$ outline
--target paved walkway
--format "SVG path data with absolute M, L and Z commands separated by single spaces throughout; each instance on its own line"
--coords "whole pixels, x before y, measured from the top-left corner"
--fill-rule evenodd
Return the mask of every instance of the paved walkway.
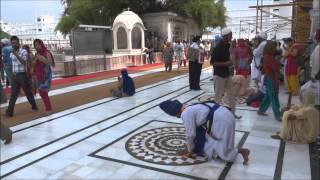
M 52 90 L 49 92 L 49 96 L 59 95 L 62 94 L 88 88 L 106 84 L 117 81 L 117 75 L 119 74 L 119 70 L 115 70 L 113 71 L 109 71 L 91 74 L 77 76 L 73 77 L 65 78 L 58 78 L 53 80 L 53 86 L 62 85 L 66 85 L 69 83 L 74 83 L 81 80 L 104 76 L 108 75 L 110 76 L 114 76 L 114 77 L 103 80 L 101 80 L 85 83 L 80 84 Z M 163 71 L 165 69 L 162 67 L 158 67 L 161 65 L 157 64 L 153 67 L 157 67 L 156 68 L 151 70 L 146 71 L 142 71 L 146 68 L 151 68 L 148 66 L 143 66 L 139 68 L 129 68 L 131 78 L 132 77 L 138 77 L 143 75 L 150 74 L 157 72 Z M 22 96 L 17 99 L 16 104 L 18 104 L 23 103 L 28 101 L 26 97 Z M 9 102 L 0 105 L 0 107 L 7 107 Z M 38 93 L 35 97 L 35 99 L 41 99 L 41 98 Z M 8 88 L 4 91 L 9 92 L 10 88 Z

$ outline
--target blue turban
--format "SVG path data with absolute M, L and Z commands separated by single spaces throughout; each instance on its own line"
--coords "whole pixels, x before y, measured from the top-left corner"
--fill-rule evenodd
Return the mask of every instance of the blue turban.
M 177 116 L 180 112 L 183 104 L 177 100 L 171 101 L 172 100 L 168 100 L 166 101 L 165 101 L 161 103 L 160 104 L 160 108 L 168 114 L 172 116 Z

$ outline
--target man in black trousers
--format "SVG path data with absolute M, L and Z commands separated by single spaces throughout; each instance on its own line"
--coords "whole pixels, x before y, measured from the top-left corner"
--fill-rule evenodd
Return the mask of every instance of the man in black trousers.
M 26 50 L 21 48 L 20 46 L 19 39 L 17 36 L 12 36 L 10 40 L 11 40 L 12 50 L 10 57 L 12 60 L 12 70 L 13 74 L 11 91 L 11 95 L 9 103 L 9 105 L 6 111 L 6 115 L 7 117 L 11 117 L 13 116 L 14 108 L 18 95 L 19 95 L 20 88 L 21 86 L 28 100 L 32 107 L 32 110 L 38 110 L 34 97 L 31 91 L 31 89 L 28 83 L 28 78 L 26 72 L 26 68 L 27 58 L 28 54 Z
M 189 47 L 188 51 L 189 69 L 189 85 L 191 90 L 201 90 L 200 85 L 199 86 L 201 71 L 202 67 L 202 63 L 200 63 L 200 48 L 199 46 L 201 41 L 201 37 L 199 36 L 197 36 L 193 38 L 193 42 L 191 46 Z

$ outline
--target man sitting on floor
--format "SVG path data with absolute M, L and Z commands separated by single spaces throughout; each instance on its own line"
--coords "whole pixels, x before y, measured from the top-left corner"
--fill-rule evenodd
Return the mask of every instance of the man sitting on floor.
M 113 96 L 118 97 L 122 97 L 131 96 L 135 94 L 135 85 L 133 79 L 129 76 L 127 71 L 126 69 L 122 69 L 121 71 L 121 75 L 118 78 L 118 84 L 117 88 L 113 89 L 110 91 L 112 95 Z

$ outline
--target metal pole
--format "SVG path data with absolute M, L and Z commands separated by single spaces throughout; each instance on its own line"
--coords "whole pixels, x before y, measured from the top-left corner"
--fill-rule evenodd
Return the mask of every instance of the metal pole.
M 72 43 L 73 57 L 73 68 L 74 66 L 73 75 L 76 76 L 77 74 L 76 59 L 76 53 L 75 42 L 74 31 L 73 29 L 71 35 L 72 33 Z
M 250 39 L 250 22 L 248 25 L 248 39 Z
M 239 35 L 239 39 L 241 36 L 241 27 L 242 21 L 240 20 Z
M 106 59 L 106 55 L 104 43 L 106 40 L 106 31 L 105 30 L 100 33 L 103 33 L 103 36 L 104 42 L 102 42 L 103 52 L 103 61 L 104 71 L 108 70 L 107 69 Z
M 257 0 L 256 14 L 256 35 L 258 32 L 258 12 L 259 0 Z
M 263 4 L 263 0 L 261 0 L 261 7 L 260 11 L 261 9 L 260 14 L 260 31 L 261 33 L 263 28 L 262 27 L 262 14 L 263 16 L 262 12 L 263 14 L 262 8 Z

